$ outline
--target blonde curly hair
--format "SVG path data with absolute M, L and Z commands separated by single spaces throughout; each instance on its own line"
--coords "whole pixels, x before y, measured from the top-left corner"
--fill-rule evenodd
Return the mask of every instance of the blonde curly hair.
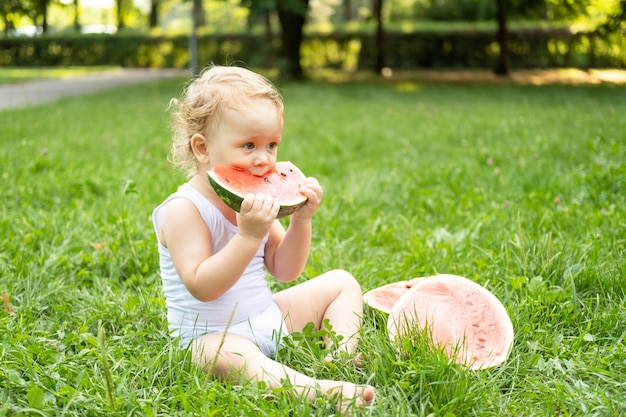
M 273 84 L 263 76 L 241 67 L 210 65 L 196 78 L 191 80 L 183 92 L 181 99 L 172 99 L 169 106 L 174 109 L 171 114 L 171 123 L 173 138 L 170 159 L 173 164 L 187 172 L 190 177 L 195 173 L 196 161 L 191 148 L 190 141 L 193 135 L 198 133 L 203 135 L 207 138 L 211 138 L 222 119 L 224 110 L 228 108 L 238 110 L 243 109 L 251 100 L 260 99 L 270 99 L 276 106 L 281 120 L 284 112 L 284 106 L 281 95 Z

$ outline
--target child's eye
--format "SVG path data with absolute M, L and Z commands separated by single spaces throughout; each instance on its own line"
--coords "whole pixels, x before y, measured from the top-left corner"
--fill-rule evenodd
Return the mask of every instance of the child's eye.
M 276 150 L 278 146 L 278 143 L 274 142 L 273 142 L 269 144 L 268 143 L 267 148 L 270 150 Z
M 254 144 L 251 142 L 245 144 L 244 143 L 243 148 L 247 150 L 251 150 L 255 148 Z

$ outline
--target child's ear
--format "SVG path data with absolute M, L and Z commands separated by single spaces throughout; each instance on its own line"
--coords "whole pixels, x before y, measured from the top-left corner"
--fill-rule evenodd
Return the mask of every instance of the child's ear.
M 206 138 L 202 134 L 196 133 L 191 137 L 190 143 L 191 149 L 197 161 L 201 163 L 209 163 L 209 151 L 207 142 Z

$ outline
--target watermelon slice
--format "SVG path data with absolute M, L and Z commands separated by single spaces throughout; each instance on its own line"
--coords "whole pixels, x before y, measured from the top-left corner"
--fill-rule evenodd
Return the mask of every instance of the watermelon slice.
M 292 214 L 305 204 L 308 198 L 300 193 L 300 185 L 305 178 L 304 174 L 290 161 L 276 162 L 274 171 L 263 176 L 256 176 L 247 171 L 237 167 L 220 165 L 207 172 L 209 181 L 219 197 L 231 208 L 239 212 L 245 195 L 249 193 L 264 193 L 277 197 L 280 203 L 280 208 L 277 218 L 285 217 Z
M 406 336 L 411 332 L 425 329 L 437 345 L 443 348 L 450 357 L 454 357 L 457 363 L 466 365 L 473 369 L 483 369 L 499 365 L 507 359 L 514 340 L 513 327 L 505 308 L 495 296 L 479 284 L 465 278 L 452 275 L 438 275 L 433 277 L 419 278 L 387 284 L 366 292 L 363 297 L 366 304 L 389 315 L 388 326 L 389 337 L 393 340 L 400 336 Z
M 453 275 L 438 275 L 420 280 L 401 296 L 392 307 L 388 320 L 388 336 L 393 340 L 400 336 L 407 336 L 411 331 L 426 330 L 436 345 L 444 349 L 447 355 L 454 358 L 457 363 L 465 365 L 472 369 L 482 369 L 501 365 L 507 358 L 514 342 L 514 330 L 506 310 L 499 300 L 490 292 L 480 285 L 466 278 Z
M 369 306 L 388 314 L 390 313 L 393 307 L 399 298 L 407 292 L 417 283 L 424 278 L 415 278 L 411 280 L 395 282 L 373 289 L 365 293 L 363 297 L 365 303 Z

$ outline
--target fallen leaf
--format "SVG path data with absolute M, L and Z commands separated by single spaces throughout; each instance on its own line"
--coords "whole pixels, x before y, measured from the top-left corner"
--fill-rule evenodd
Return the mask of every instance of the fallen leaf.
M 12 310 L 9 303 L 9 297 L 7 293 L 3 291 L 2 296 L 2 300 L 4 307 L 4 311 L 11 316 L 16 316 L 16 313 L 13 311 Z

